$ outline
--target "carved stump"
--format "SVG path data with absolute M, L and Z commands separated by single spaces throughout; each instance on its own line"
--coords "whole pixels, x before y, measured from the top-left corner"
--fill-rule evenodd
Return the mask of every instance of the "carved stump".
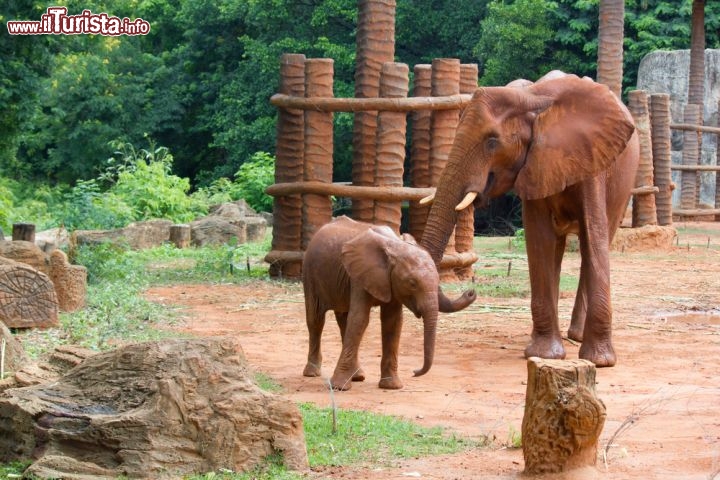
M 12 227 L 12 240 L 14 241 L 23 240 L 21 241 L 35 242 L 35 225 L 31 223 L 15 223 Z
M 175 224 L 170 226 L 169 238 L 170 242 L 180 249 L 189 247 L 191 240 L 191 230 L 190 225 L 186 224 Z
M 58 317 L 58 301 L 53 284 L 49 277 L 43 273 L 25 264 L 2 258 L 0 262 L 0 318 L 9 328 L 54 327 L 59 326 Z
M 606 410 L 602 401 L 597 398 L 595 388 L 595 365 L 587 360 L 547 360 L 532 356 L 528 361 L 528 377 L 525 409 L 522 427 L 522 440 L 526 474 L 556 473 L 582 467 L 596 465 L 598 440 L 606 418 Z
M 62 250 L 54 250 L 50 255 L 50 277 L 53 283 L 57 297 L 60 310 L 64 312 L 72 312 L 84 307 L 87 289 L 87 268 L 81 265 L 73 265 L 69 263 L 67 256 Z

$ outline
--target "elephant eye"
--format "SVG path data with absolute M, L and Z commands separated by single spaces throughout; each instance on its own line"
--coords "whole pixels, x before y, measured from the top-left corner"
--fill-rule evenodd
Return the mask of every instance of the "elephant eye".
M 485 147 L 486 151 L 491 152 L 493 152 L 498 147 L 500 143 L 499 138 L 492 136 L 493 137 L 488 137 L 485 142 Z
M 409 288 L 410 288 L 413 290 L 417 289 L 418 284 L 416 279 L 412 278 L 410 278 L 407 283 L 408 283 Z

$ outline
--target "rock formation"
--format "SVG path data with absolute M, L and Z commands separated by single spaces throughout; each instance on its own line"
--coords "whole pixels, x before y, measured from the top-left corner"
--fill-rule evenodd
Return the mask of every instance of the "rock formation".
M 644 57 L 639 66 L 637 88 L 652 93 L 670 93 L 672 123 L 683 123 L 683 110 L 687 103 L 689 74 L 690 50 L 674 50 L 672 51 L 654 51 Z M 705 74 L 704 125 L 714 126 L 718 125 L 718 102 L 720 98 L 720 49 L 705 49 Z M 700 175 L 701 181 L 700 202 L 709 205 L 713 205 L 715 196 L 715 174 L 704 172 Z M 715 164 L 716 154 L 716 134 L 703 134 L 701 164 Z M 682 157 L 683 131 L 674 130 L 672 142 L 672 162 L 680 165 Z M 679 204 L 680 189 L 675 189 L 672 203 Z M 680 172 L 674 171 L 672 180 L 680 186 Z
M 273 452 L 281 452 L 287 465 L 295 470 L 307 468 L 302 418 L 295 404 L 277 395 L 265 392 L 256 385 L 239 343 L 229 338 L 191 340 L 170 340 L 132 345 L 90 357 L 55 382 L 22 388 L 7 389 L 0 396 L 0 461 L 6 462 L 17 458 L 36 458 L 26 473 L 46 478 L 78 479 L 83 478 L 179 478 L 185 475 L 214 471 L 222 468 L 238 471 L 249 470 Z

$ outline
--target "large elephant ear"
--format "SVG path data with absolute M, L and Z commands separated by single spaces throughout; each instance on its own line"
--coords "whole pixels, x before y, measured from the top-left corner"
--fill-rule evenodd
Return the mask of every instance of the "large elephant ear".
M 391 288 L 389 272 L 390 264 L 387 252 L 388 244 L 394 239 L 371 228 L 343 245 L 341 256 L 342 262 L 352 282 L 359 285 L 372 296 L 385 304 L 391 300 Z
M 537 115 L 533 128 L 533 136 L 524 165 L 519 172 L 514 186 L 517 194 L 524 200 L 544 198 L 560 192 L 569 186 L 596 175 L 610 167 L 615 160 L 624 150 L 635 129 L 632 118 L 616 96 L 604 85 L 595 82 L 588 78 L 567 75 L 537 83 L 527 87 L 528 94 L 554 97 L 552 105 Z

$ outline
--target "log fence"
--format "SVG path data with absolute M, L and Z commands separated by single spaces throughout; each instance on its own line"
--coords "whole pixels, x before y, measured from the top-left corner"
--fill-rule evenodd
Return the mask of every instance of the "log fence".
M 376 94 L 366 89 L 360 98 L 333 98 L 332 59 L 306 59 L 303 55 L 288 54 L 281 57 L 280 92 L 272 96 L 270 102 L 279 109 L 275 183 L 266 192 L 274 197 L 274 221 L 272 249 L 265 258 L 273 277 L 296 278 L 300 275 L 303 252 L 316 230 L 332 218 L 331 197 L 345 197 L 353 200 L 352 214 L 355 219 L 389 227 L 400 234 L 401 202 L 409 202 L 408 216 L 410 233 L 420 240 L 429 208 L 417 202 L 432 193 L 450 152 L 461 109 L 468 104 L 477 83 L 478 65 L 462 65 L 458 59 L 435 59 L 431 65 L 417 65 L 412 69 L 415 77 L 413 96 L 409 97 L 409 67 L 402 63 L 385 62 L 380 65 Z M 332 182 L 333 160 L 332 121 L 334 112 L 353 112 L 356 116 L 354 135 L 363 137 L 352 142 L 364 151 L 353 156 L 353 183 Z M 451 242 L 440 265 L 443 279 L 468 278 L 472 275 L 471 265 L 478 259 L 472 249 L 474 217 L 472 212 L 464 214 L 457 227 L 459 242 Z M 403 185 L 408 119 L 412 122 L 411 129 L 409 187 Z M 362 156 L 369 165 L 361 165 L 357 156 Z M 373 142 L 366 140 L 371 129 Z
M 279 109 L 275 183 L 266 190 L 275 197 L 273 243 L 266 259 L 273 277 L 296 278 L 300 275 L 303 251 L 317 229 L 332 218 L 332 196 L 353 199 L 353 217 L 359 220 L 388 226 L 399 233 L 402 202 L 408 202 L 408 231 L 418 239 L 422 236 L 429 207 L 419 204 L 419 200 L 433 193 L 448 157 L 462 109 L 467 105 L 477 84 L 477 65 L 462 64 L 456 59 L 436 59 L 430 64 L 415 65 L 413 69 L 414 82 L 410 96 L 408 65 L 386 61 L 379 66 L 377 97 L 333 98 L 333 62 L 329 59 L 306 59 L 303 55 L 287 54 L 281 58 L 280 92 L 271 98 L 271 103 Z M 716 182 L 715 208 L 703 209 L 698 206 L 698 172 L 720 172 L 720 160 L 714 165 L 699 165 L 699 134 L 708 133 L 720 136 L 720 128 L 700 125 L 698 106 L 689 105 L 682 123 L 671 123 L 669 95 L 634 91 L 629 94 L 628 104 L 640 137 L 641 160 L 633 191 L 633 227 L 650 224 L 671 225 L 674 217 L 716 215 L 720 221 L 720 182 Z M 355 140 L 364 148 L 362 156 L 370 163 L 361 167 L 355 157 L 352 183 L 332 181 L 333 161 L 332 125 L 334 112 L 351 112 L 360 116 L 362 125 L 356 124 L 354 134 L 370 135 L 365 131 L 372 127 L 373 142 Z M 443 279 L 468 278 L 472 275 L 471 265 L 477 258 L 472 248 L 474 230 L 473 211 L 462 212 L 441 264 Z M 682 165 L 671 163 L 671 130 L 682 131 L 685 139 Z M 672 170 L 681 172 L 681 208 L 672 208 Z M 404 163 L 409 165 L 408 186 L 403 186 Z M 411 142 L 406 146 L 407 133 Z
M 654 184 L 658 189 L 654 196 L 657 212 L 657 224 L 662 225 L 671 225 L 674 217 L 678 218 L 715 216 L 715 220 L 720 221 L 720 157 L 720 148 L 714 165 L 700 164 L 701 146 L 700 137 L 703 132 L 716 135 L 720 146 L 720 128 L 702 125 L 702 106 L 691 104 L 685 106 L 682 123 L 671 123 L 669 94 L 651 94 L 648 101 L 651 121 L 651 150 Z M 714 203 L 716 208 L 700 208 L 699 195 L 699 172 L 715 173 L 716 186 Z M 680 164 L 672 164 L 671 159 L 671 133 L 674 129 L 683 133 L 683 143 L 682 160 Z M 672 208 L 672 192 L 675 187 L 671 175 L 672 170 L 680 172 L 680 208 Z M 647 94 L 631 92 L 631 94 L 641 96 Z M 634 196 L 636 202 L 639 196 Z

